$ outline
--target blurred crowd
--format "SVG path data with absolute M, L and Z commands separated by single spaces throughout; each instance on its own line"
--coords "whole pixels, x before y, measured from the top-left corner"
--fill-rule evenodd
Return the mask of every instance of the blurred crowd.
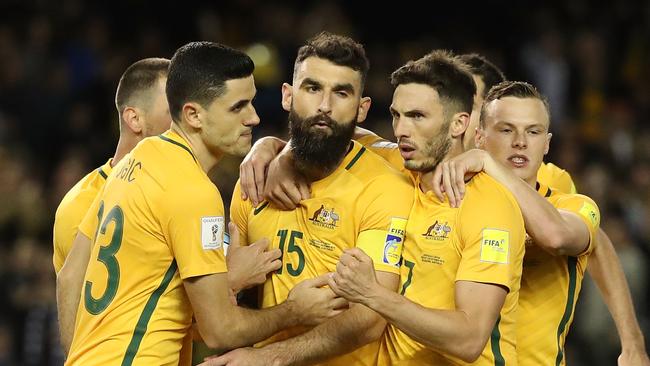
M 112 156 L 118 136 L 118 119 L 114 104 L 114 92 L 121 73 L 135 60 L 147 57 L 171 57 L 175 49 L 192 40 L 212 40 L 246 50 L 256 62 L 257 97 L 254 103 L 262 121 L 255 133 L 256 138 L 267 135 L 286 136 L 286 114 L 280 107 L 280 84 L 290 79 L 297 47 L 321 29 L 349 35 L 364 44 L 372 65 L 365 93 L 374 100 L 365 127 L 393 139 L 388 108 L 392 95 L 388 77 L 392 69 L 435 48 L 447 48 L 458 53 L 479 52 L 503 69 L 508 78 L 532 82 L 550 99 L 553 137 L 548 159 L 571 172 L 579 191 L 593 197 L 602 210 L 602 226 L 613 241 L 625 270 L 646 339 L 650 338 L 648 276 L 650 242 L 650 125 L 645 124 L 650 112 L 650 1 L 613 2 L 606 5 L 588 1 L 517 3 L 498 1 L 458 6 L 434 12 L 411 3 L 367 4 L 338 1 L 283 2 L 244 0 L 174 4 L 138 1 L 101 5 L 79 0 L 45 1 L 3 0 L 0 4 L 0 294 L 0 365 L 59 365 L 63 362 L 57 339 L 55 280 L 52 264 L 52 223 L 58 202 L 77 180 Z M 616 331 L 598 292 L 587 275 L 567 344 L 569 365 L 613 365 L 619 349 Z M 227 202 L 237 178 L 239 159 L 226 159 L 211 175 Z

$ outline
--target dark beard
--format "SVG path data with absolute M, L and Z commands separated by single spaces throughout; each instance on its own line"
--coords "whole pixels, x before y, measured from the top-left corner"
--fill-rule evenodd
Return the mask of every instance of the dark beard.
M 314 172 L 319 172 L 328 173 L 335 169 L 341 161 L 347 152 L 356 127 L 355 123 L 357 116 L 352 120 L 347 123 L 339 123 L 331 119 L 329 116 L 320 114 L 307 118 L 303 118 L 298 115 L 292 107 L 289 116 L 289 125 L 292 151 L 293 151 L 297 169 L 303 173 Z M 331 132 L 310 129 L 318 120 L 327 123 L 331 130 Z

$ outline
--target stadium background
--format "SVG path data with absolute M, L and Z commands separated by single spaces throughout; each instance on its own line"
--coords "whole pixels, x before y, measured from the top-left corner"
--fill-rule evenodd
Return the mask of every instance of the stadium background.
M 512 79 L 531 81 L 551 99 L 553 137 L 549 159 L 571 172 L 580 191 L 593 197 L 602 209 L 603 226 L 612 238 L 626 272 L 644 334 L 648 337 L 648 264 L 650 249 L 650 130 L 647 119 L 650 114 L 650 1 L 612 2 L 606 5 L 585 0 L 529 3 L 497 1 L 418 5 L 410 2 L 370 3 L 300 1 L 276 3 L 268 1 L 240 0 L 226 2 L 178 3 L 135 1 L 92 6 L 81 0 L 41 1 L 2 0 L 0 10 L 0 365 L 60 365 L 61 359 L 56 337 L 55 281 L 51 261 L 51 231 L 54 212 L 62 196 L 78 179 L 113 155 L 117 139 L 117 116 L 113 102 L 118 78 L 129 64 L 144 57 L 170 57 L 176 48 L 191 40 L 219 41 L 248 51 L 255 60 L 258 94 L 255 104 L 262 121 L 254 136 L 285 135 L 287 118 L 280 105 L 280 82 L 289 80 L 297 48 L 305 39 L 323 29 L 350 35 L 364 44 L 372 65 L 365 93 L 374 99 L 365 127 L 392 139 L 388 107 L 392 94 L 387 75 L 409 59 L 417 58 L 433 48 L 448 48 L 458 53 L 479 52 L 494 62 Z M 569 365 L 614 365 L 618 352 L 617 333 L 593 283 L 586 279 L 567 346 Z M 237 176 L 238 159 L 227 159 L 211 174 L 227 202 Z

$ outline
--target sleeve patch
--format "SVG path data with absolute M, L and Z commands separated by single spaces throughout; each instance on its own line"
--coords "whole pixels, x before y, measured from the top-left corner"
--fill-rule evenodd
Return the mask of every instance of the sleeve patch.
M 224 240 L 224 235 L 225 221 L 223 216 L 211 216 L 207 217 L 201 217 L 201 238 L 202 248 L 205 250 L 212 250 L 219 249 L 222 247 Z
M 395 217 L 391 219 L 391 223 L 388 231 L 386 237 L 383 250 L 383 263 L 398 267 L 401 256 L 407 220 L 402 218 L 395 218 Z
M 389 141 L 377 141 L 370 146 L 374 148 L 388 149 L 392 149 L 397 147 L 397 144 L 393 142 Z
M 482 234 L 481 249 L 480 260 L 483 262 L 489 262 L 501 264 L 508 264 L 509 258 L 509 232 L 507 231 L 496 229 L 492 229 L 484 228 Z
M 599 225 L 599 216 L 598 211 L 593 205 L 588 202 L 584 202 L 579 212 L 582 216 L 588 219 L 592 224 L 595 227 Z

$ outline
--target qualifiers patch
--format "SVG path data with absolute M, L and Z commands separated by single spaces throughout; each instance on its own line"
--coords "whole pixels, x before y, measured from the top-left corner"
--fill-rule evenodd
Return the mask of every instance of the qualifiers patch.
M 579 212 L 582 216 L 588 219 L 592 224 L 595 227 L 599 225 L 599 215 L 598 211 L 595 206 L 591 204 L 588 202 L 584 202 Z
M 205 250 L 212 250 L 219 249 L 222 247 L 224 240 L 224 235 L 225 221 L 223 216 L 213 216 L 209 217 L 201 217 L 201 238 L 202 248 Z
M 383 263 L 395 266 L 395 267 L 399 266 L 404 238 L 407 220 L 402 218 L 391 218 L 391 223 L 386 238 L 383 251 Z
M 483 262 L 489 262 L 503 264 L 507 264 L 509 260 L 509 232 L 507 231 L 496 229 L 486 229 L 483 229 L 482 236 L 480 260 Z

